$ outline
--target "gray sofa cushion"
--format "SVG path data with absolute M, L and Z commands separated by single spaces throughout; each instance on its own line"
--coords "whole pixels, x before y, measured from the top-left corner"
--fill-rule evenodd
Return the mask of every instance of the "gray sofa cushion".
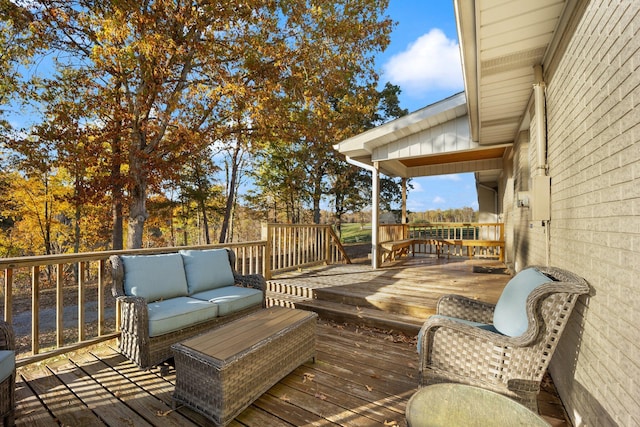
M 149 332 L 149 336 L 153 337 L 176 331 L 195 324 L 217 317 L 218 313 L 218 307 L 214 304 L 205 301 L 187 297 L 178 297 L 167 300 L 148 303 Z
M 3 381 L 10 376 L 13 372 L 15 368 L 15 352 L 12 350 L 0 350 L 0 381 Z
M 215 303 L 218 307 L 218 315 L 222 316 L 239 311 L 252 306 L 262 304 L 263 296 L 262 291 L 255 289 L 236 286 L 227 286 L 195 294 L 191 297 Z
M 234 285 L 234 279 L 233 272 L 230 265 L 227 251 L 224 249 L 214 249 L 212 250 L 182 250 L 178 253 L 183 257 L 184 267 L 186 275 L 189 295 L 193 295 L 199 292 L 205 291 L 222 287 Z
M 125 255 L 121 256 L 124 267 L 124 294 L 142 297 L 148 301 L 154 301 L 187 295 L 187 284 L 182 257 L 177 253 L 150 255 Z

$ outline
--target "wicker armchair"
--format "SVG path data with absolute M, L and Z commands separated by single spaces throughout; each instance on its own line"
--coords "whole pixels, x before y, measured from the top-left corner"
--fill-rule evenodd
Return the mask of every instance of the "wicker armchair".
M 262 290 L 262 305 L 247 308 L 236 312 L 197 323 L 176 331 L 156 336 L 150 336 L 148 325 L 148 304 L 145 299 L 138 296 L 127 295 L 124 290 L 124 266 L 121 258 L 116 255 L 109 257 L 112 280 L 112 294 L 120 302 L 121 326 L 121 333 L 119 341 L 119 351 L 143 369 L 148 369 L 159 365 L 173 357 L 171 346 L 194 336 L 263 308 L 266 304 L 265 294 L 266 284 L 264 277 L 260 274 L 240 275 L 235 269 L 236 262 L 235 253 L 226 248 L 236 287 L 237 286 Z
M 15 340 L 12 327 L 4 321 L 0 320 L 0 353 L 2 353 L 0 363 L 5 371 L 5 377 L 0 379 L 0 415 L 4 426 L 14 426 L 15 393 L 15 379 L 16 375 L 15 364 Z
M 526 313 L 522 327 L 523 333 L 513 336 L 506 335 L 496 330 L 494 323 L 495 305 L 482 302 L 455 295 L 445 295 L 438 300 L 437 313 L 424 323 L 419 336 L 419 381 L 421 386 L 446 382 L 461 383 L 488 389 L 505 395 L 523 404 L 537 413 L 537 395 L 540 389 L 540 384 L 579 295 L 587 293 L 589 288 L 585 280 L 567 271 L 558 268 L 533 266 L 544 275 L 540 284 L 522 297 L 522 308 Z M 514 279 L 516 275 L 503 291 L 503 296 Z

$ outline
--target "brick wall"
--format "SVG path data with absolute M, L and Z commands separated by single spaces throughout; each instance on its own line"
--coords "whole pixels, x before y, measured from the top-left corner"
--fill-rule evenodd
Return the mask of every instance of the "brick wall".
M 640 0 L 600 1 L 590 2 L 556 68 L 547 82 L 547 121 L 549 174 L 552 178 L 552 217 L 549 227 L 550 264 L 581 274 L 592 286 L 592 296 L 580 300 L 551 365 L 551 372 L 567 410 L 576 425 L 640 425 L 640 112 Z M 518 264 L 544 263 L 546 254 L 544 226 L 519 218 L 515 210 L 505 215 L 515 221 L 514 245 L 527 245 L 525 253 L 515 255 Z M 533 141 L 526 150 L 530 160 L 535 158 Z M 525 154 L 515 152 L 514 157 Z

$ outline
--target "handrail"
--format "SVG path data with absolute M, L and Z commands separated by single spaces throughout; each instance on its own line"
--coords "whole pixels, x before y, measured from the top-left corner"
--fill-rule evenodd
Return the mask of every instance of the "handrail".
M 402 242 L 408 247 L 407 241 L 412 240 L 416 242 L 410 246 L 413 253 L 438 254 L 446 249 L 446 255 L 463 256 L 463 246 L 467 248 L 467 255 L 480 255 L 492 257 L 504 260 L 504 223 L 447 223 L 405 224 L 384 224 L 379 226 L 380 244 Z M 396 254 L 390 254 L 391 258 Z
M 351 261 L 342 244 L 339 237 L 338 236 L 335 232 L 335 230 L 331 227 L 329 227 L 329 234 L 335 246 L 338 250 L 342 256 L 346 264 L 351 264 Z
M 412 239 L 481 240 L 487 240 L 504 241 L 504 223 L 464 223 L 448 222 L 446 223 L 406 224 L 386 224 L 380 225 L 380 243 L 399 240 Z
M 265 272 L 265 279 L 270 280 L 273 273 L 289 271 L 297 268 L 322 264 L 331 264 L 340 262 L 351 263 L 342 245 L 330 225 L 304 224 L 270 224 L 263 224 L 262 231 L 262 239 L 266 241 L 265 258 L 271 262 Z
M 23 302 L 28 306 L 21 316 L 30 311 L 30 331 L 23 327 L 16 332 L 18 344 L 16 365 L 21 366 L 119 336 L 119 307 L 106 288 L 111 279 L 107 272 L 107 259 L 112 255 L 133 255 L 171 253 L 184 249 L 208 249 L 225 247 L 233 250 L 236 255 L 236 270 L 242 274 L 261 274 L 270 279 L 274 273 L 321 263 L 329 264 L 350 261 L 338 238 L 330 225 L 299 224 L 292 225 L 264 224 L 264 230 L 269 239 L 247 242 L 175 247 L 150 248 L 6 258 L 0 258 L 0 272 L 4 274 L 4 320 L 12 325 L 17 304 Z M 76 327 L 70 327 L 68 320 L 70 308 L 76 310 Z M 25 319 L 21 324 L 29 326 Z M 89 332 L 88 325 L 94 326 Z

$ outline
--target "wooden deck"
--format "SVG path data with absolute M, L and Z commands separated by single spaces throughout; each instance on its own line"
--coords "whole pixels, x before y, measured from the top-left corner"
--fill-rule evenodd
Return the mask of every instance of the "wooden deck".
M 414 336 L 360 326 L 347 325 L 321 320 L 318 325 L 317 359 L 315 365 L 309 361 L 294 371 L 252 404 L 230 425 L 241 426 L 405 426 L 404 411 L 408 399 L 417 389 L 417 358 Z M 149 371 L 140 370 L 117 352 L 115 341 L 17 369 L 17 390 L 16 425 L 148 426 L 172 426 L 211 425 L 205 418 L 183 406 L 172 411 L 171 398 L 175 382 L 175 372 L 173 368 L 163 377 L 157 368 Z M 432 308 L 437 294 L 453 292 L 462 293 L 491 301 L 496 299 L 509 276 L 502 274 L 473 273 L 473 267 L 496 267 L 480 261 L 444 261 L 415 257 L 374 272 L 363 265 L 326 267 L 301 271 L 277 277 L 273 284 L 308 296 L 335 291 L 341 300 L 369 304 L 353 308 L 362 320 L 371 312 L 393 309 L 411 313 L 397 314 L 418 320 Z M 552 382 L 545 382 L 545 389 L 540 395 L 540 412 L 553 426 L 568 426 L 562 408 L 554 394 Z M 308 297 L 297 294 L 288 301 L 300 302 Z M 271 301 L 286 300 L 286 296 L 276 296 L 272 290 Z M 410 309 L 403 308 L 399 301 L 406 300 Z M 425 311 L 417 311 L 418 306 L 426 306 Z
M 435 313 L 436 302 L 441 295 L 451 293 L 459 294 L 493 303 L 497 301 L 510 276 L 505 273 L 505 265 L 495 260 L 469 260 L 460 256 L 448 259 L 420 255 L 404 257 L 399 260 L 385 264 L 383 268 L 371 270 L 370 261 L 362 260 L 354 264 L 336 265 L 307 269 L 281 274 L 269 281 L 270 292 L 266 295 L 276 304 L 283 304 L 316 311 L 323 317 L 340 322 L 344 321 L 379 328 L 397 330 L 414 336 L 426 318 Z

